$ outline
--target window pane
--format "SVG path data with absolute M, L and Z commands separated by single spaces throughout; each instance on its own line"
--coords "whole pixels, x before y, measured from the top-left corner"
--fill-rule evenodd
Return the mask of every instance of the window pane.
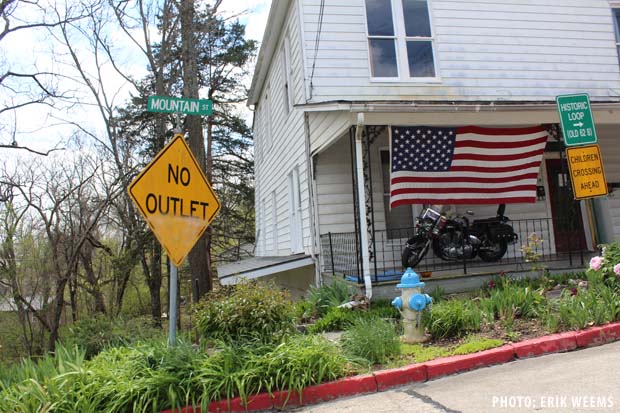
M 391 39 L 369 39 L 372 77 L 398 77 L 396 58 L 395 41 Z
M 432 45 L 431 41 L 409 41 L 407 44 L 407 49 L 409 68 L 410 77 L 435 77 L 434 63 Z
M 391 4 L 391 0 L 366 0 L 366 8 L 368 31 L 369 36 L 393 36 L 394 33 Z
M 615 26 L 616 41 L 620 43 L 620 9 L 613 9 L 614 22 Z
M 430 21 L 427 4 L 427 0 L 402 0 L 406 34 L 409 37 L 431 37 Z

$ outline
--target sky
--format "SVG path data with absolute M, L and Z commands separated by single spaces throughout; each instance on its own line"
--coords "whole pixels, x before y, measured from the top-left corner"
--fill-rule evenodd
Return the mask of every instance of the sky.
M 4 114 L 0 117 L 0 142 L 7 143 L 7 131 L 16 126 L 18 132 L 16 136 L 18 144 L 45 151 L 62 144 L 74 130 L 57 119 L 68 118 L 84 124 L 95 124 L 99 118 L 95 107 L 87 105 L 79 107 L 66 108 L 60 103 L 54 107 L 34 105 L 20 109 L 14 113 Z M 0 71 L 7 63 L 11 69 L 27 71 L 33 69 L 69 73 L 59 61 L 66 60 L 63 49 L 49 41 L 49 34 L 43 30 L 35 31 L 23 30 L 18 36 L 8 37 L 0 45 Z M 262 39 L 269 11 L 271 0 L 224 0 L 219 9 L 224 16 L 240 15 L 239 20 L 246 25 L 246 37 L 258 41 Z M 96 64 L 93 60 L 84 61 L 84 66 L 91 72 L 101 69 L 106 80 L 105 89 L 114 92 L 110 94 L 116 104 L 121 104 L 129 95 L 130 90 L 122 78 L 116 74 L 111 65 Z M 133 76 L 139 78 L 146 73 L 146 62 L 134 58 L 140 53 L 135 53 L 133 46 L 120 31 L 114 34 L 114 45 L 121 54 L 123 64 Z M 64 79 L 62 86 L 74 89 L 76 93 L 80 93 L 75 86 L 77 82 L 72 79 Z M 15 155 L 15 151 L 0 148 L 0 159 L 4 158 Z M 251 79 L 247 79 L 248 87 Z M 248 111 L 247 119 L 251 118 Z

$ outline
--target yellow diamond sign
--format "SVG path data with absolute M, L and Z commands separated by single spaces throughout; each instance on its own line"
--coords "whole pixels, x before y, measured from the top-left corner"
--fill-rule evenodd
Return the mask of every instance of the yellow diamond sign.
M 180 266 L 187 255 L 220 210 L 220 203 L 200 167 L 181 134 L 177 134 L 159 153 L 134 180 L 128 188 L 128 192 L 155 235 L 166 251 L 170 259 L 176 266 Z

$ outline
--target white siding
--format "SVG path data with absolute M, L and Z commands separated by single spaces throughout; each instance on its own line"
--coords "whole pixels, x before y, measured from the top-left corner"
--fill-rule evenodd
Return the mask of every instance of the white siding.
M 315 153 L 325 149 L 325 146 L 331 144 L 334 139 L 344 134 L 348 133 L 348 130 L 351 125 L 350 120 L 350 114 L 339 111 L 333 112 L 313 112 L 309 113 L 309 118 L 310 140 L 313 153 Z
M 336 233 L 354 231 L 354 218 L 352 186 L 350 144 L 348 134 L 340 139 L 327 151 L 320 154 L 317 161 L 316 180 L 320 234 L 331 232 Z
M 317 36 L 320 0 L 302 0 L 307 77 L 312 77 L 312 101 L 355 100 L 409 100 L 552 100 L 556 95 L 586 90 L 594 100 L 608 98 L 617 100 L 620 93 L 620 74 L 609 0 L 507 0 L 499 2 L 495 0 L 429 0 L 430 10 L 434 31 L 440 83 L 370 82 L 365 19 L 364 0 L 334 0 L 326 2 L 318 52 L 315 59 L 315 40 Z
M 305 250 L 309 253 L 312 243 L 311 238 L 307 159 L 305 149 L 304 113 L 296 108 L 288 112 L 284 108 L 287 103 L 284 85 L 284 71 L 282 66 L 284 59 L 280 58 L 284 43 L 285 36 L 289 36 L 291 51 L 290 57 L 292 66 L 291 87 L 294 102 L 299 103 L 303 98 L 303 72 L 300 31 L 295 2 L 291 2 L 291 6 L 273 59 L 257 106 L 258 114 L 255 118 L 254 131 L 257 156 L 256 163 L 256 210 L 263 212 L 258 215 L 262 218 L 264 231 L 259 240 L 256 254 L 260 256 L 273 255 L 289 255 L 291 243 L 289 220 L 288 189 L 288 175 L 295 167 L 299 167 L 299 177 L 301 193 L 303 243 Z M 275 200 L 276 213 L 273 212 L 272 200 Z M 270 243 L 274 239 L 276 243 L 275 249 Z M 274 228 L 278 233 L 273 234 Z

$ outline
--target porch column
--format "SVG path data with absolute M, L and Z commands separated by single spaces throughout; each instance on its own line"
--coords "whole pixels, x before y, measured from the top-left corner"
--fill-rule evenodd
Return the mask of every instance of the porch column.
M 362 254 L 362 270 L 366 292 L 366 296 L 370 299 L 372 298 L 372 285 L 370 275 L 369 242 L 368 237 L 368 228 L 366 220 L 365 188 L 364 181 L 363 154 L 362 140 L 364 128 L 364 113 L 358 113 L 355 137 L 356 168 L 358 203 L 358 209 L 360 236 L 360 246 Z

